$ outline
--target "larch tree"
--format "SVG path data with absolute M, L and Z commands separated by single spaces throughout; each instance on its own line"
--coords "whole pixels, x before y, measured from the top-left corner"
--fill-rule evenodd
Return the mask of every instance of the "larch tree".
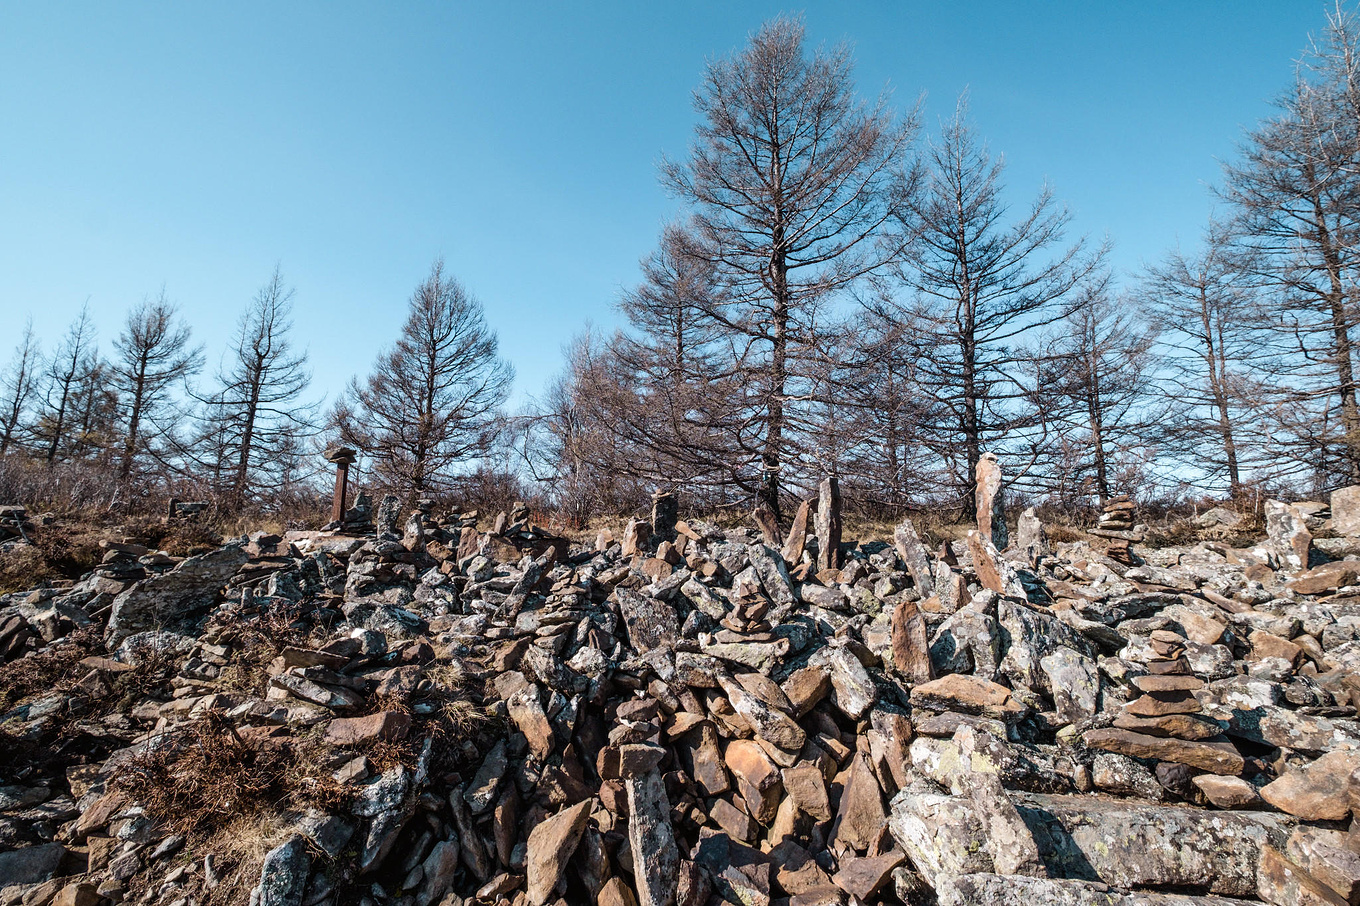
M 782 16 L 763 25 L 740 53 L 710 63 L 693 100 L 700 122 L 687 160 L 662 162 L 662 182 L 691 208 L 692 241 L 685 253 L 710 264 L 725 289 L 706 302 L 704 314 L 728 333 L 755 399 L 744 429 L 758 449 L 757 499 L 778 515 L 782 472 L 792 443 L 791 404 L 805 394 L 802 353 L 815 345 L 820 315 L 839 292 L 897 259 L 906 243 L 892 219 L 911 185 L 903 166 L 915 126 L 914 116 L 899 123 L 884 100 L 866 104 L 854 91 L 850 50 L 845 45 L 808 52 L 802 22 Z
M 1201 250 L 1193 255 L 1176 250 L 1145 272 L 1138 290 L 1158 332 L 1158 382 L 1172 405 L 1174 429 L 1160 433 L 1159 445 L 1170 458 L 1203 475 L 1209 490 L 1225 487 L 1234 499 L 1242 495 L 1249 464 L 1247 440 L 1261 391 L 1252 379 L 1251 364 L 1261 343 L 1257 328 L 1263 315 L 1257 303 L 1255 281 L 1245 260 L 1219 225 L 1210 225 Z
M 230 349 L 219 370 L 215 392 L 206 399 L 204 435 L 215 439 L 210 448 L 225 461 L 208 465 L 208 471 L 222 476 L 219 490 L 238 506 L 250 499 L 264 475 L 276 473 L 285 453 L 296 448 L 298 439 L 314 433 L 315 403 L 303 399 L 311 380 L 305 351 L 295 350 L 290 336 L 293 289 L 286 286 L 278 266 L 242 312 Z
M 0 379 L 0 456 L 4 455 L 18 444 L 34 393 L 41 364 L 41 352 L 30 321 L 26 323 L 24 331 L 4 374 Z
M 72 446 L 71 433 L 82 379 L 91 368 L 95 357 L 95 328 L 90 318 L 87 303 L 67 331 L 62 341 L 47 361 L 43 377 L 43 406 L 39 422 L 33 433 L 45 447 L 44 457 L 47 464 L 51 465 Z
M 1360 482 L 1360 401 L 1357 397 L 1354 331 L 1360 316 L 1360 59 L 1355 18 L 1338 10 L 1330 19 L 1322 41 L 1306 55 L 1288 92 L 1277 101 L 1278 113 L 1249 132 L 1240 160 L 1227 165 L 1221 194 L 1233 207 L 1232 227 L 1239 242 L 1249 248 L 1269 304 L 1266 308 L 1275 354 L 1262 364 L 1276 392 L 1275 410 L 1282 416 L 1274 442 L 1305 471 L 1317 473 L 1322 483 Z
M 156 300 L 145 300 L 130 311 L 120 334 L 114 343 L 115 357 L 112 366 L 112 382 L 119 395 L 119 422 L 121 434 L 121 448 L 118 467 L 119 479 L 125 483 L 131 478 L 140 457 L 149 452 L 157 439 L 173 429 L 178 412 L 172 405 L 171 391 L 175 383 L 185 381 L 202 367 L 202 348 L 190 347 L 191 331 L 178 317 L 175 306 L 168 301 L 163 288 Z
M 920 438 L 942 459 L 966 511 L 974 495 L 977 465 L 984 451 L 1016 454 L 1007 468 L 1011 475 L 1023 474 L 1043 450 L 1044 413 L 1038 402 L 1036 341 L 1041 329 L 1070 315 L 1089 282 L 1101 279 L 1104 246 L 1091 251 L 1083 240 L 1064 243 L 1070 216 L 1046 185 L 1018 217 L 1010 221 L 1002 183 L 1004 160 L 992 157 L 968 120 L 966 100 L 961 98 L 956 111 L 926 151 L 926 173 L 921 191 L 910 197 L 901 215 L 916 237 L 912 255 L 900 274 L 905 292 L 885 306 L 885 316 L 903 319 L 918 362 L 917 383 L 929 403 L 920 408 L 932 419 L 920 427 Z
M 500 408 L 507 398 L 514 370 L 499 356 L 497 335 L 486 323 L 482 306 L 459 282 L 445 273 L 442 260 L 435 260 L 429 275 L 413 293 L 401 334 L 392 348 L 380 355 L 366 381 L 352 383 L 347 398 L 335 407 L 333 419 L 343 442 L 358 448 L 370 457 L 378 479 L 412 499 L 446 488 L 454 468 L 482 454 L 500 426 Z

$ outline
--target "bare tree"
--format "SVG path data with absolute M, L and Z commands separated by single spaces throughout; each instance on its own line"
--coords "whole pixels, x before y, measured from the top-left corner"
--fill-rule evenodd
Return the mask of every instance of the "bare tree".
M 119 481 L 128 482 L 138 457 L 148 450 L 157 437 L 172 429 L 177 410 L 171 406 L 171 390 L 174 383 L 188 379 L 202 367 L 202 347 L 190 348 L 191 330 L 179 320 L 163 289 L 154 301 L 145 300 L 130 312 L 120 335 L 114 343 L 116 356 L 112 371 L 113 386 L 119 392 L 122 445 L 119 467 Z
M 890 318 L 903 319 L 918 362 L 917 382 L 930 403 L 920 408 L 932 420 L 921 427 L 920 437 L 945 462 L 962 503 L 973 499 L 977 465 L 984 450 L 1017 453 L 1009 473 L 1019 476 L 1037 458 L 1043 445 L 1034 432 L 1044 426 L 1034 378 L 1042 372 L 1034 363 L 1036 332 L 1070 315 L 1084 286 L 1101 279 L 1105 247 L 1090 251 L 1083 240 L 1063 245 L 1070 214 L 1057 206 L 1047 185 L 1018 219 L 1007 225 L 1008 205 L 1002 200 L 1004 159 L 993 159 L 967 119 L 966 99 L 961 98 L 953 118 L 944 123 L 940 137 L 929 144 L 924 190 L 910 197 L 901 215 L 918 236 L 914 252 L 901 277 L 909 294 L 884 310 Z
M 686 253 L 710 264 L 726 288 L 705 303 L 705 314 L 728 331 L 758 402 L 750 418 L 750 433 L 759 436 L 759 499 L 778 514 L 781 473 L 789 448 L 789 403 L 802 395 L 800 357 L 815 341 L 819 315 L 833 295 L 898 258 L 905 244 L 892 219 L 911 183 L 901 168 L 916 122 L 897 123 L 883 99 L 870 106 L 855 96 L 849 47 L 806 52 L 802 22 L 782 16 L 761 26 L 741 53 L 710 63 L 694 101 L 700 120 L 688 160 L 663 162 L 663 183 L 692 207 L 693 242 Z
M 0 456 L 4 456 L 17 441 L 33 395 L 41 361 L 40 347 L 34 335 L 31 318 L 26 323 L 19 343 L 0 383 L 0 433 Z
M 1043 366 L 1053 371 L 1052 380 L 1042 382 L 1045 386 L 1056 385 L 1057 391 L 1048 417 L 1059 422 L 1060 444 L 1076 455 L 1069 457 L 1078 467 L 1066 480 L 1068 499 L 1093 493 L 1102 508 L 1117 490 L 1126 494 L 1138 491 L 1131 480 L 1150 459 L 1145 442 L 1160 420 L 1161 408 L 1153 405 L 1151 379 L 1155 333 L 1132 298 L 1113 296 L 1105 286 L 1098 284 L 1069 316 L 1054 355 L 1045 358 Z
M 1226 167 L 1222 196 L 1234 206 L 1233 228 L 1239 240 L 1250 248 L 1257 275 L 1271 299 L 1267 311 L 1277 353 L 1268 366 L 1272 381 L 1282 393 L 1276 409 L 1286 416 L 1285 433 L 1294 435 L 1294 460 L 1304 466 L 1321 466 L 1325 472 L 1333 461 L 1338 478 L 1360 483 L 1360 401 L 1357 396 L 1352 332 L 1357 322 L 1360 215 L 1360 65 L 1355 18 L 1337 8 L 1320 43 L 1305 56 L 1292 87 L 1277 103 L 1278 113 L 1250 132 L 1240 160 Z
M 87 302 L 46 364 L 44 379 L 43 397 L 44 407 L 34 433 L 46 447 L 44 457 L 49 466 L 69 447 L 71 424 L 82 377 L 90 370 L 94 357 L 95 329 L 89 315 Z
M 430 274 L 412 294 L 407 320 L 395 345 L 380 356 L 365 383 L 352 383 L 347 399 L 335 408 L 334 419 L 343 440 L 362 449 L 373 458 L 375 472 L 384 481 L 414 498 L 447 485 L 450 469 L 482 452 L 499 426 L 499 408 L 507 398 L 513 375 L 511 367 L 497 356 L 497 335 L 487 326 L 481 304 L 455 280 L 444 273 L 442 260 L 434 261 Z
M 216 440 L 211 446 L 227 461 L 209 465 L 209 470 L 221 475 L 226 487 L 221 487 L 238 506 L 250 497 L 260 475 L 277 473 L 280 453 L 294 447 L 298 438 L 313 433 L 316 404 L 303 399 L 311 379 L 306 353 L 294 350 L 290 336 L 293 289 L 286 286 L 277 265 L 269 280 L 258 291 L 240 318 L 232 347 L 219 372 L 216 391 L 205 402 L 207 411 L 203 434 Z
M 1190 468 L 1199 470 L 1212 485 L 1225 482 L 1230 495 L 1238 498 L 1243 492 L 1246 469 L 1243 442 L 1247 427 L 1243 424 L 1261 398 L 1260 389 L 1251 378 L 1251 363 L 1261 342 L 1256 330 L 1264 316 L 1256 303 L 1255 281 L 1246 262 L 1219 224 L 1210 224 L 1201 252 L 1190 256 L 1177 249 L 1145 273 L 1140 290 L 1159 333 L 1159 376 L 1175 412 L 1174 429 L 1164 432 L 1158 443 L 1173 457 Z

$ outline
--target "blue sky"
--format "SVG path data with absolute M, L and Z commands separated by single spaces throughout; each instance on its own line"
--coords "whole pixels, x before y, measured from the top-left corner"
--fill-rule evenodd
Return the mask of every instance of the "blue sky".
M 1214 205 L 1209 188 L 1242 137 L 1290 80 L 1293 60 L 1325 22 L 1325 5 L 1311 0 L 1211 2 L 858 2 L 789 6 L 764 2 L 642 3 L 635 2 L 314 4 L 3 3 L 0 33 L 0 360 L 7 357 L 27 316 L 49 347 L 88 298 L 106 351 L 127 308 L 164 285 L 217 361 L 243 305 L 279 262 L 295 292 L 297 339 L 310 349 L 316 389 L 333 396 L 397 334 L 409 295 L 437 255 L 480 298 L 518 375 L 517 398 L 538 393 L 560 367 L 562 345 L 588 322 L 613 327 L 616 299 L 679 206 L 658 186 L 656 164 L 662 154 L 683 157 L 695 122 L 690 99 L 707 59 L 731 53 L 764 20 L 783 11 L 803 13 L 812 42 L 851 41 L 863 93 L 889 88 L 902 106 L 926 92 L 925 125 L 932 129 L 968 88 L 973 118 L 994 151 L 1006 154 L 1011 197 L 1022 206 L 1046 178 L 1073 212 L 1078 231 L 1114 240 L 1116 267 L 1133 271 L 1179 241 L 1192 245 Z

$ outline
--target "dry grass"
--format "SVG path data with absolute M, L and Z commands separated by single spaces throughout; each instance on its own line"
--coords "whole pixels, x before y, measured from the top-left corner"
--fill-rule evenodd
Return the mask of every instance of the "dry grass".
M 61 578 L 61 574 L 48 560 L 41 548 L 30 544 L 18 544 L 0 552 L 0 594 L 26 590 L 56 578 Z

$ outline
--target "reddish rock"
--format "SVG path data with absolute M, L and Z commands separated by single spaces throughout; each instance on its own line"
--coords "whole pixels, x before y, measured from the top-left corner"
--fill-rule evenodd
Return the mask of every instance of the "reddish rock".
M 337 718 L 331 721 L 325 733 L 325 741 L 333 745 L 342 746 L 350 746 L 359 745 L 377 740 L 398 740 L 404 738 L 410 728 L 411 718 L 403 712 L 391 711 L 381 711 L 374 714 L 351 718 Z
M 1245 769 L 1245 760 L 1229 742 L 1193 741 L 1158 737 L 1112 728 L 1087 731 L 1082 738 L 1088 747 L 1113 752 L 1135 758 L 1147 758 L 1183 764 L 1216 774 L 1237 775 Z
M 1325 754 L 1302 769 L 1294 768 L 1261 789 L 1261 797 L 1280 810 L 1307 820 L 1344 820 L 1350 813 L 1349 782 L 1351 773 L 1360 767 L 1360 752 L 1342 750 Z
M 536 825 L 529 835 L 527 846 L 527 896 L 532 906 L 545 906 L 563 877 L 565 869 L 583 834 L 590 811 L 591 802 L 587 800 L 564 809 L 556 815 Z

